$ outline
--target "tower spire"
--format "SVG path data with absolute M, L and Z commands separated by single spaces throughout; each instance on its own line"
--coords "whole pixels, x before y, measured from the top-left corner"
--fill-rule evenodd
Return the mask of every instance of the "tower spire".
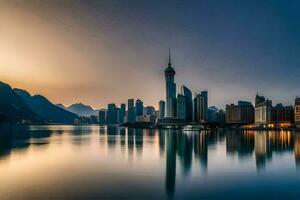
M 171 51 L 169 47 L 169 61 L 168 66 L 171 66 Z

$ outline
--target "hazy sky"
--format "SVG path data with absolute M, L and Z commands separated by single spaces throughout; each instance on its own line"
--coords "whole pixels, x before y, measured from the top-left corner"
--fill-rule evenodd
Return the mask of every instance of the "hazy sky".
M 148 105 L 157 106 L 158 101 L 165 98 L 165 89 L 163 72 L 168 60 L 168 47 L 172 49 L 172 60 L 176 73 L 177 88 L 183 84 L 189 87 L 193 92 L 208 88 L 209 94 L 209 104 L 222 107 L 239 99 L 252 101 L 257 91 L 277 103 L 292 104 L 296 95 L 300 95 L 300 1 L 286 0 L 259 1 L 251 0 L 205 0 L 188 1 L 120 0 L 78 1 L 48 0 L 0 0 L 0 80 L 8 83 L 15 87 L 23 88 L 34 94 L 43 94 L 55 103 L 69 104 L 79 102 L 91 105 L 95 108 L 106 107 L 106 103 L 117 103 L 126 102 L 128 98 L 140 98 Z

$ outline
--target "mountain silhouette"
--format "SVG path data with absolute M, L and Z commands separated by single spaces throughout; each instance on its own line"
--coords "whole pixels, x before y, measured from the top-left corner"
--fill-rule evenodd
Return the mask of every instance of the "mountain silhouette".
M 27 91 L 20 89 L 15 88 L 14 91 L 19 95 L 32 111 L 42 117 L 46 120 L 51 123 L 73 123 L 75 118 L 79 118 L 78 117 L 77 115 L 73 113 L 63 109 L 53 104 L 46 98 L 44 96 L 38 95 L 31 96 Z
M 33 122 L 41 122 L 42 118 L 32 111 L 29 107 L 22 99 L 19 95 L 15 93 L 13 89 L 7 84 L 2 82 L 0 82 L 0 121 L 16 122 L 20 122 L 23 120 L 27 120 Z
M 92 107 L 81 103 L 76 103 L 74 104 L 73 104 L 68 107 L 66 107 L 62 104 L 57 104 L 57 106 L 58 106 L 69 111 L 74 113 L 80 116 L 84 116 L 88 117 L 92 115 L 98 115 L 98 111 L 93 109 Z
M 68 109 L 62 104 L 60 103 L 55 105 L 66 110 Z

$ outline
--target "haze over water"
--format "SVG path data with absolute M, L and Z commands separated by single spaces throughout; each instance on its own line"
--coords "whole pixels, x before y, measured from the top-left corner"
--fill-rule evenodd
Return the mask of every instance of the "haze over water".
M 151 199 L 166 198 L 188 199 L 201 197 L 207 199 L 228 199 L 241 198 L 245 199 L 264 198 L 278 198 L 297 199 L 300 194 L 300 173 L 299 169 L 300 149 L 300 133 L 286 132 L 227 131 L 185 132 L 174 130 L 129 129 L 99 126 L 21 126 L 1 127 L 0 154 L 0 175 L 2 183 L 0 187 L 0 199 L 122 199 Z

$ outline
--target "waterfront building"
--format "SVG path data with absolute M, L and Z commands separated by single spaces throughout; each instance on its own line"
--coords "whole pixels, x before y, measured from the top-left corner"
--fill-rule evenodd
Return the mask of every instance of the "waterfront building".
M 134 99 L 128 99 L 128 107 L 127 118 L 127 122 L 130 123 L 134 123 L 136 118 L 135 114 Z
M 157 118 L 164 118 L 165 116 L 165 101 L 161 100 L 159 102 L 159 117 Z
M 206 91 L 202 91 L 202 92 L 195 95 L 194 102 L 194 106 L 195 122 L 207 122 L 207 118 L 208 102 L 208 92 Z
M 159 116 L 159 110 L 155 110 L 155 116 L 158 120 Z
M 219 123 L 225 123 L 225 118 L 226 112 L 224 110 L 220 109 L 217 114 L 217 119 Z
M 185 96 L 184 96 L 180 94 L 178 94 L 177 97 L 177 118 L 182 119 L 184 119 L 185 121 L 186 117 L 186 100 Z
M 258 125 L 267 126 L 265 125 L 270 125 L 272 122 L 273 117 L 272 112 L 272 101 L 268 99 L 264 99 L 266 98 L 262 96 L 259 96 L 257 93 L 255 100 L 255 124 Z
M 136 100 L 135 104 L 136 116 L 143 116 L 143 112 L 144 108 L 143 103 L 139 98 L 138 100 Z
M 136 122 L 146 122 L 154 124 L 156 123 L 156 116 L 154 115 L 145 115 L 141 116 L 136 116 Z
M 92 115 L 89 117 L 90 121 L 89 119 L 89 124 L 97 124 L 98 122 L 98 116 L 94 115 Z
M 171 58 L 170 51 L 169 52 L 169 59 L 168 66 L 165 70 L 164 72 L 165 74 L 166 92 L 166 117 L 176 117 L 176 85 L 174 81 L 175 70 L 174 69 L 172 66 L 171 62 Z
M 155 108 L 152 106 L 146 106 L 146 110 L 145 115 L 155 115 Z
M 119 123 L 124 123 L 125 122 L 126 110 L 126 106 L 123 102 L 120 106 L 119 119 Z
M 210 123 L 224 123 L 225 121 L 225 112 L 223 110 L 219 110 L 217 107 L 213 106 L 212 106 L 208 108 L 207 113 L 207 122 Z
M 294 119 L 294 110 L 292 106 L 283 106 L 282 104 L 278 104 L 274 107 L 273 108 L 273 121 L 276 125 L 281 126 L 289 126 L 293 123 Z
M 185 97 L 185 101 L 186 109 L 185 107 L 186 113 L 186 118 L 187 122 L 192 122 L 193 120 L 193 104 L 192 93 L 187 87 L 183 85 L 181 88 L 181 94 Z
M 102 125 L 106 124 L 106 110 L 102 109 L 100 110 L 99 111 L 99 124 Z
M 295 125 L 298 127 L 300 127 L 300 97 L 297 97 L 295 100 L 294 115 Z
M 108 103 L 107 116 L 107 124 L 117 124 L 118 122 L 118 110 L 115 104 L 113 103 L 109 104 Z
M 226 105 L 226 110 L 225 119 L 226 123 L 235 124 L 250 124 L 254 123 L 254 108 L 251 102 L 243 101 L 238 101 L 238 104 L 236 105 L 234 104 Z

